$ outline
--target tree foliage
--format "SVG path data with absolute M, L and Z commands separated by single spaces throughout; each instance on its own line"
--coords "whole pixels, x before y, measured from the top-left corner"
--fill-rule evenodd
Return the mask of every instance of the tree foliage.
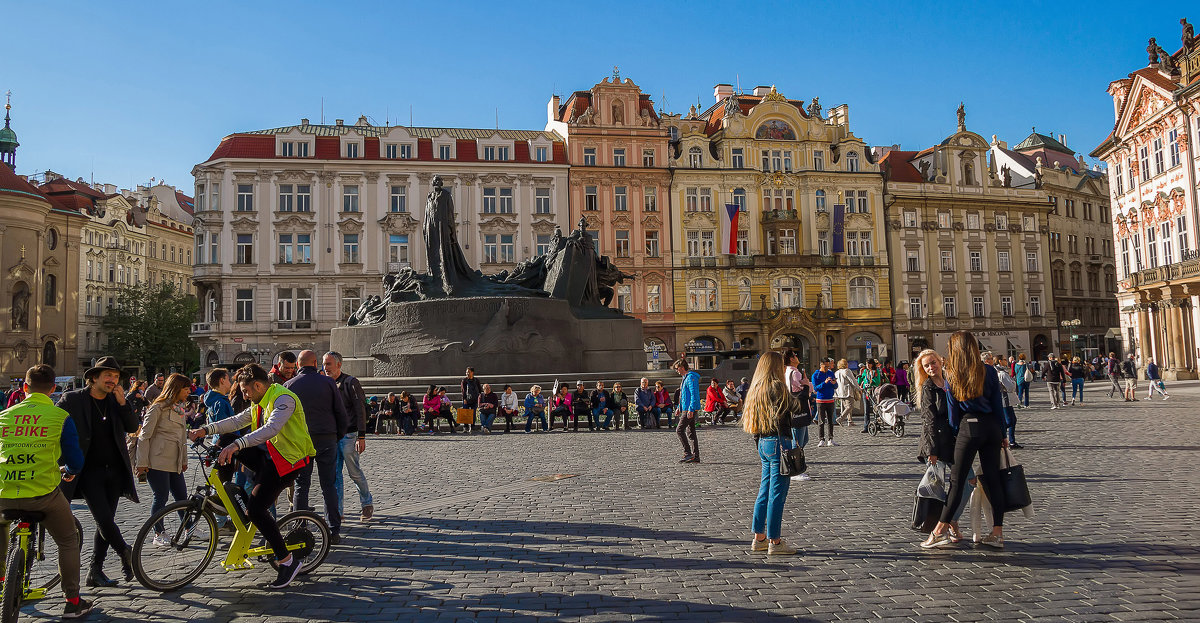
M 190 336 L 191 324 L 198 314 L 198 302 L 194 296 L 182 292 L 169 282 L 163 282 L 155 285 L 145 284 L 123 289 L 120 293 L 116 304 L 105 315 L 101 324 L 107 333 L 109 344 L 108 352 L 124 365 L 132 366 L 139 362 L 146 368 L 148 374 L 173 368 L 186 374 L 198 367 L 198 351 Z

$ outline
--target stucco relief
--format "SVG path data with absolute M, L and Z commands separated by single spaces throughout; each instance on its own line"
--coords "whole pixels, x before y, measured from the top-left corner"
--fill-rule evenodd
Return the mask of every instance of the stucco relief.
M 411 233 L 417 228 L 418 222 L 408 213 L 390 213 L 378 221 L 382 229 L 389 234 L 400 234 Z

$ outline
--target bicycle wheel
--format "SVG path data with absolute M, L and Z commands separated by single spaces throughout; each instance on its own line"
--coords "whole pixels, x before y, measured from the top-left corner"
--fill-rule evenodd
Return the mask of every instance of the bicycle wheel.
M 14 623 L 18 618 L 23 598 L 23 591 L 26 569 L 26 553 L 15 540 L 10 546 L 12 550 L 7 563 L 3 589 L 3 601 L 0 607 L 0 623 Z
M 195 580 L 205 569 L 214 557 L 218 541 L 218 533 L 215 517 L 192 499 L 168 505 L 150 517 L 140 529 L 133 546 L 133 570 L 140 583 L 149 589 L 165 592 L 176 590 Z M 157 522 L 162 522 L 164 529 L 161 534 L 166 543 L 157 545 L 154 541 L 156 535 L 155 526 Z
M 330 545 L 330 530 L 324 519 L 314 512 L 308 511 L 297 511 L 281 517 L 277 523 L 281 534 L 288 546 L 301 545 L 299 549 L 291 550 L 294 556 L 298 555 L 305 562 L 299 574 L 307 574 L 316 569 L 324 560 L 328 553 Z M 278 562 L 273 557 L 270 562 L 272 568 L 278 568 Z

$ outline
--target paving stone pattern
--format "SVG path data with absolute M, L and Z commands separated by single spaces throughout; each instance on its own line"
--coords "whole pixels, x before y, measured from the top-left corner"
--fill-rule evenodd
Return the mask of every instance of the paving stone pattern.
M 803 551 L 798 557 L 772 558 L 748 550 L 750 514 L 760 470 L 753 441 L 735 426 L 700 430 L 703 464 L 681 466 L 679 444 L 672 430 L 370 438 L 364 458 L 376 498 L 376 520 L 366 525 L 348 521 L 344 542 L 331 553 L 324 567 L 281 593 L 257 588 L 272 576 L 269 567 L 227 574 L 215 564 L 188 590 L 162 595 L 137 587 L 89 591 L 101 604 L 91 621 L 504 621 L 1022 621 L 1200 620 L 1200 535 L 1196 530 L 1200 431 L 1195 418 L 1200 383 L 1175 383 L 1170 401 L 1127 403 L 1108 398 L 1103 384 L 1088 385 L 1087 405 L 1049 411 L 1043 385 L 1034 392 L 1035 408 L 1020 412 L 1018 457 L 1027 468 L 1037 517 L 1008 516 L 1004 552 L 960 548 L 931 554 L 916 547 L 922 536 L 907 528 L 920 468 L 915 462 L 918 422 L 905 438 L 873 437 L 839 426 L 837 448 L 807 448 L 812 482 L 792 484 L 784 521 L 784 535 Z M 140 505 L 121 505 L 128 540 L 149 512 L 149 490 Z M 36 617 L 60 613 L 58 597 L 25 610 Z M 357 516 L 358 499 L 348 478 L 347 510 Z M 577 474 L 554 483 L 528 480 L 550 474 Z

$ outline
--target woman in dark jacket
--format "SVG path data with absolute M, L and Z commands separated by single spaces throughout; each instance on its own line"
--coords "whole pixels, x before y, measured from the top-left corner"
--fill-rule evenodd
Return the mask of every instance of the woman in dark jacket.
M 941 356 L 933 349 L 924 349 L 915 360 L 914 377 L 918 407 L 923 421 L 923 427 L 920 439 L 918 461 L 925 464 L 933 465 L 939 461 L 948 465 L 953 465 L 956 433 L 949 421 L 947 407 L 946 384 Z M 967 496 L 954 514 L 954 520 L 950 525 L 950 534 L 953 542 L 958 542 L 961 538 L 957 520 L 964 508 Z

